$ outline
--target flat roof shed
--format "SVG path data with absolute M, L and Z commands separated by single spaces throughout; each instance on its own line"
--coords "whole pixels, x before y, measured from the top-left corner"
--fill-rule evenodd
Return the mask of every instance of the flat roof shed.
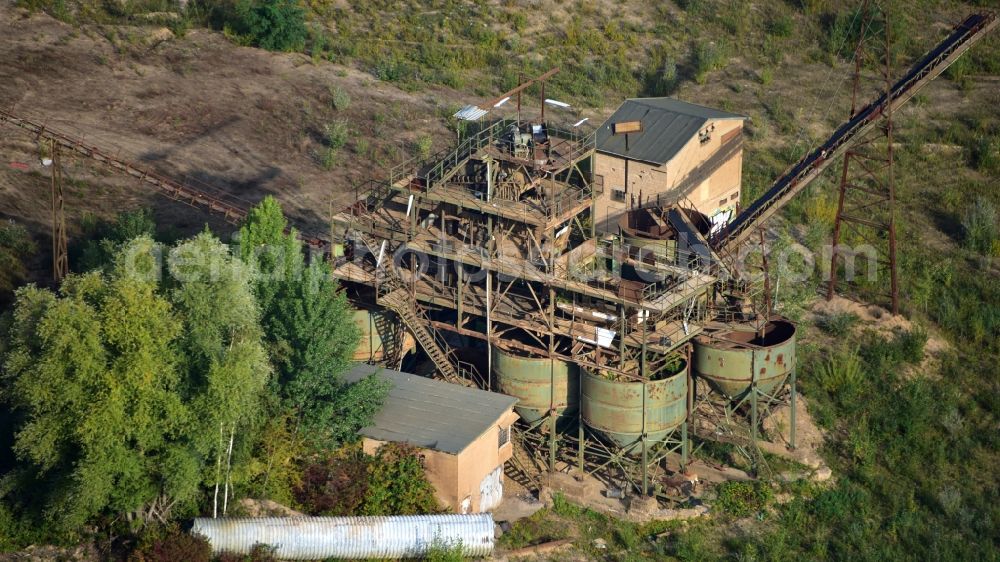
M 371 374 L 376 374 L 391 384 L 385 404 L 370 426 L 361 429 L 362 436 L 381 441 L 406 443 L 421 448 L 430 449 L 452 454 L 460 453 L 492 427 L 512 409 L 517 399 L 510 396 L 431 379 L 416 375 L 360 363 L 343 376 L 347 382 L 355 382 Z

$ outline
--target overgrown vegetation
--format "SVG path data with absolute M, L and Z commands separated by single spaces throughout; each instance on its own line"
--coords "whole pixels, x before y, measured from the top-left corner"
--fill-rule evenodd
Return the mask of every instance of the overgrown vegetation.
M 746 560 L 857 559 L 993 559 L 1000 515 L 996 486 L 998 388 L 1000 356 L 1000 284 L 986 256 L 997 256 L 998 157 L 996 104 L 971 97 L 979 76 L 1000 73 L 1000 43 L 995 36 L 959 59 L 939 82 L 945 104 L 926 91 L 896 116 L 898 222 L 903 310 L 945 346 L 935 360 L 922 361 L 927 332 L 874 332 L 853 314 L 834 314 L 801 326 L 804 344 L 800 349 L 799 383 L 829 440 L 824 454 L 837 476 L 830 486 L 803 484 L 782 486 L 792 501 L 754 510 L 735 527 L 708 521 L 648 528 L 612 519 L 557 498 L 555 509 L 537 513 L 500 539 L 508 547 L 572 537 L 585 556 L 618 559 Z M 514 85 L 520 72 L 531 76 L 556 65 L 562 69 L 549 86 L 548 94 L 581 105 L 609 108 L 622 96 L 675 94 L 718 107 L 751 99 L 743 182 L 744 206 L 756 196 L 817 137 L 842 119 L 848 62 L 860 30 L 854 3 L 766 2 L 751 6 L 725 0 L 679 0 L 651 5 L 636 18 L 627 5 L 608 9 L 592 3 L 562 3 L 538 18 L 517 3 L 408 5 L 382 2 L 308 3 L 305 50 L 316 60 L 348 64 L 410 90 L 438 83 L 474 94 L 493 94 Z M 248 489 L 290 501 L 296 485 L 341 478 L 300 474 L 296 462 L 311 450 L 299 429 L 302 410 L 271 409 L 248 463 Z M 818 254 L 828 241 L 836 204 L 835 179 L 816 182 L 784 211 L 785 224 L 773 223 L 785 245 L 798 241 Z M 936 4 L 888 2 L 896 17 L 897 71 L 944 32 L 939 24 L 977 7 L 949 2 Z M 4 498 L 0 511 L 0 547 L 10 548 L 47 537 Z M 798 317 L 810 306 L 823 279 L 818 269 L 802 283 L 779 282 L 779 311 Z M 64 21 L 127 21 L 99 7 L 77 10 L 73 1 L 21 0 Z M 823 99 L 809 99 L 791 82 L 800 68 L 823 67 Z M 341 147 L 321 128 L 327 152 L 317 155 L 324 166 L 334 167 Z M 283 369 L 282 347 L 265 327 L 266 343 L 277 373 Z M 198 26 L 213 2 L 193 2 L 187 17 Z M 881 299 L 885 286 L 874 285 L 863 295 Z M 369 152 L 365 138 L 351 146 L 359 156 Z M 612 549 L 598 552 L 591 542 L 603 537 Z M 381 132 L 391 120 L 383 113 L 373 117 Z M 345 107 L 333 91 L 329 104 L 339 112 Z M 753 72 L 728 66 L 738 56 Z M 743 487 L 730 490 L 734 500 L 745 496 Z M 334 486 L 348 497 L 360 492 Z M 857 296 L 849 284 L 840 290 Z
M 156 225 L 148 208 L 135 211 L 128 211 L 118 214 L 114 221 L 98 221 L 89 216 L 84 218 L 84 242 L 78 246 L 80 251 L 74 251 L 70 258 L 74 270 L 81 271 L 106 268 L 112 266 L 116 255 L 121 251 L 123 245 L 140 236 L 152 238 L 156 237 Z
M 38 250 L 28 231 L 22 225 L 12 222 L 0 223 L 0 305 L 6 304 L 12 296 L 12 291 L 23 282 L 27 274 L 26 259 Z
M 721 484 L 716 488 L 717 497 L 715 507 L 728 514 L 737 517 L 745 517 L 759 512 L 766 507 L 773 497 L 773 490 L 767 482 L 751 482 L 729 481 Z
M 410 515 L 436 512 L 440 510 L 433 488 L 425 476 L 418 451 L 405 445 L 389 443 L 382 446 L 374 456 L 365 455 L 358 447 L 346 448 L 306 465 L 302 481 L 295 491 L 296 502 L 307 512 L 316 515 Z
M 240 43 L 275 51 L 298 51 L 305 47 L 307 32 L 304 9 L 298 0 L 238 0 L 231 9 L 221 2 L 214 8 L 225 33 Z
M 275 201 L 269 198 L 251 212 L 233 249 L 207 231 L 167 247 L 148 236 L 156 227 L 148 213 L 124 213 L 114 222 L 94 229 L 107 238 L 83 243 L 90 271 L 70 275 L 55 292 L 30 285 L 17 289 L 13 311 L 0 319 L 2 359 L 0 461 L 0 547 L 6 550 L 45 540 L 65 545 L 92 535 L 94 525 L 124 537 L 145 529 L 132 555 L 135 560 L 203 559 L 202 543 L 168 525 L 178 518 L 201 513 L 222 514 L 232 511 L 237 498 L 255 495 L 289 501 L 312 454 L 351 444 L 380 407 L 388 388 L 373 376 L 351 385 L 339 379 L 358 341 L 349 306 L 323 263 L 305 264 L 303 248 Z M 357 506 L 357 512 L 387 513 L 403 506 L 413 513 L 436 509 L 436 504 L 420 503 L 429 487 L 413 454 L 387 452 L 364 462 L 371 477 L 367 489 L 382 494 Z M 384 498 L 389 483 L 411 482 L 412 492 Z

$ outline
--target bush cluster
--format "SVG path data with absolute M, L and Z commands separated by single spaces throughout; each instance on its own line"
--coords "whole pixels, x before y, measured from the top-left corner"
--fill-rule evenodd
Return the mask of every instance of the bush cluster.
M 422 462 L 416 449 L 405 445 L 390 443 L 382 446 L 374 456 L 366 455 L 357 447 L 347 449 L 311 463 L 304 468 L 302 482 L 294 492 L 297 503 L 307 512 L 314 515 L 411 515 L 433 513 L 440 511 L 433 487 L 427 479 Z
M 773 498 L 773 490 L 767 482 L 750 482 L 728 481 L 720 484 L 716 489 L 717 495 L 716 506 L 726 513 L 738 517 L 745 517 L 763 510 Z

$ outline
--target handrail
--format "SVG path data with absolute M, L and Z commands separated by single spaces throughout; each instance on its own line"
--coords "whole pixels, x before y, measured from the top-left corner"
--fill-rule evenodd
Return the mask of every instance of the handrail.
M 407 298 L 405 302 L 408 311 L 412 312 L 416 319 L 430 336 L 435 344 L 444 355 L 445 360 L 453 365 L 452 367 L 459 377 L 467 379 L 481 386 L 484 384 L 482 377 L 474 365 L 459 359 L 451 346 L 438 330 L 434 328 L 425 311 L 411 298 Z M 390 260 L 375 270 L 376 301 L 396 290 L 405 290 L 403 279 L 396 270 Z M 374 249 L 369 247 L 370 252 Z

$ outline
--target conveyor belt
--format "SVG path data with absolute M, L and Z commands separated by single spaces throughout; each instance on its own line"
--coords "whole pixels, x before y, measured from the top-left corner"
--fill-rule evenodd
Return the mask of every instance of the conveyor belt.
M 761 224 L 786 204 L 794 196 L 875 125 L 879 117 L 890 107 L 893 111 L 907 101 L 924 86 L 939 75 L 962 54 L 997 25 L 996 13 L 984 12 L 971 15 L 955 28 L 953 32 L 912 67 L 907 74 L 892 87 L 888 95 L 883 94 L 857 112 L 853 117 L 838 128 L 826 142 L 802 158 L 772 184 L 766 192 L 743 211 L 711 240 L 711 245 L 720 252 L 730 249 L 744 240 Z
M 213 191 L 184 184 L 146 168 L 111 155 L 111 151 L 106 151 L 85 143 L 66 134 L 0 109 L 0 124 L 6 123 L 28 131 L 36 136 L 53 142 L 61 147 L 90 158 L 106 165 L 110 168 L 136 178 L 140 181 L 155 188 L 160 194 L 175 200 L 199 207 L 220 215 L 230 224 L 239 225 L 244 221 L 247 215 L 249 203 L 220 190 Z M 300 234 L 300 238 L 309 246 L 325 250 L 330 245 L 327 241 L 315 236 Z

